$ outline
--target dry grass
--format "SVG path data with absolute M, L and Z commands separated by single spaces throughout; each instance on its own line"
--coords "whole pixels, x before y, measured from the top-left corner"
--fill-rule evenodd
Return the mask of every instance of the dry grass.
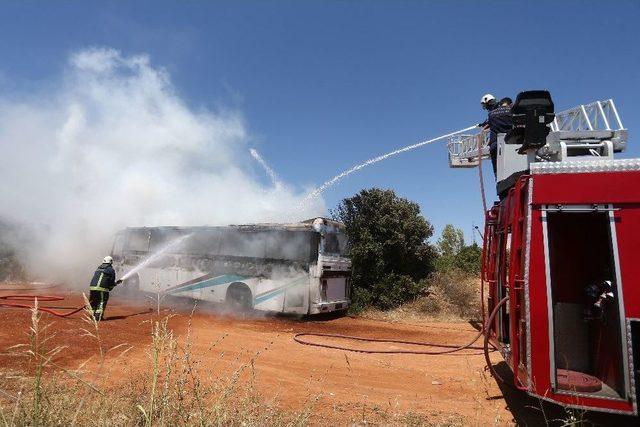
M 431 275 L 424 284 L 427 291 L 425 295 L 392 310 L 384 311 L 369 308 L 363 311 L 360 316 L 374 319 L 390 321 L 461 321 L 476 320 L 480 318 L 480 296 L 479 279 L 457 270 L 445 272 L 437 272 Z
M 87 370 L 85 364 L 73 371 L 55 365 L 51 359 L 65 349 L 51 344 L 55 335 L 48 333 L 49 326 L 43 323 L 40 312 L 33 308 L 27 343 L 14 346 L 9 349 L 15 357 L 26 358 L 29 363 L 28 374 L 4 375 L 0 383 L 0 423 L 5 426 L 72 426 L 76 425 L 143 426 L 203 425 L 246 426 L 299 426 L 306 425 L 317 398 L 311 398 L 302 410 L 294 412 L 280 410 L 275 399 L 267 400 L 255 389 L 254 357 L 249 363 L 239 364 L 232 373 L 218 376 L 210 372 L 200 372 L 191 352 L 190 329 L 185 340 L 180 343 L 168 325 L 169 317 L 160 318 L 150 324 L 150 344 L 143 373 L 129 379 L 125 385 L 112 386 L 109 381 L 111 371 L 124 362 L 120 360 L 131 348 L 120 345 L 107 349 L 102 344 L 99 325 L 87 311 L 84 319 L 88 327 L 82 329 L 83 334 L 92 338 L 95 343 L 98 360 Z
M 246 363 L 238 362 L 232 372 L 213 372 L 199 369 L 200 364 L 192 352 L 191 339 L 191 319 L 185 336 L 178 338 L 169 326 L 170 317 L 160 317 L 149 323 L 149 344 L 143 366 L 123 384 L 110 383 L 113 370 L 120 370 L 131 347 L 123 345 L 105 348 L 101 338 L 100 323 L 96 322 L 88 311 L 84 315 L 85 326 L 80 332 L 93 341 L 95 356 L 76 369 L 70 370 L 54 363 L 54 357 L 64 351 L 64 347 L 53 345 L 55 337 L 37 309 L 33 309 L 25 343 L 9 348 L 14 357 L 28 360 L 27 372 L 4 372 L 0 379 L 0 426 L 173 426 L 177 425 L 222 426 L 307 426 L 321 396 L 309 396 L 302 409 L 295 411 L 281 409 L 276 397 L 267 398 L 256 390 L 255 364 L 260 354 L 256 354 Z M 463 419 L 456 415 L 435 413 L 425 414 L 399 412 L 390 407 L 383 410 L 363 402 L 361 414 L 351 416 L 350 425 L 464 426 Z M 321 415 L 313 420 L 324 420 Z
M 394 411 L 389 408 L 385 408 L 363 404 L 360 407 L 360 414 L 352 419 L 349 425 L 354 427 L 367 426 L 394 426 L 423 427 L 461 427 L 469 424 L 464 418 L 457 414 L 445 413 L 437 411 L 431 411 L 425 414 L 413 412 L 400 412 Z

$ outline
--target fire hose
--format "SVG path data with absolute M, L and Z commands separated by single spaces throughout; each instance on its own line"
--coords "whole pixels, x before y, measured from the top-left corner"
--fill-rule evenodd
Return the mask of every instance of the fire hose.
M 464 345 L 438 344 L 400 340 L 371 338 L 365 338 L 361 337 L 337 334 L 315 333 L 299 333 L 293 336 L 294 341 L 304 345 L 370 354 L 406 354 L 429 355 L 436 355 L 451 354 L 465 349 L 478 350 L 483 350 L 486 362 L 492 375 L 501 382 L 505 383 L 502 378 L 495 370 L 491 362 L 489 354 L 490 334 L 490 326 L 494 320 L 499 310 L 507 301 L 509 297 L 507 295 L 495 306 L 484 324 L 482 329 L 477 333 L 471 341 Z M 310 336 L 342 339 L 366 342 L 377 342 L 446 348 L 446 350 L 433 351 L 429 350 L 368 350 L 330 344 L 314 343 L 301 338 Z M 484 343 L 482 347 L 471 347 L 482 335 L 484 335 Z
M 338 334 L 316 333 L 299 333 L 294 335 L 293 339 L 300 344 L 340 350 L 372 354 L 413 354 L 430 355 L 447 354 L 452 353 L 466 349 L 475 350 L 482 350 L 482 347 L 471 347 L 479 339 L 483 332 L 481 329 L 470 343 L 460 346 L 445 344 L 438 344 L 432 343 L 390 339 L 368 338 Z M 370 342 L 401 344 L 420 346 L 446 348 L 446 350 L 435 351 L 427 350 L 368 350 L 330 344 L 314 343 L 301 338 L 306 336 L 307 337 L 313 336 L 317 337 L 334 338 L 357 341 Z
M 43 307 L 13 302 L 11 301 L 17 301 L 46 302 L 61 301 L 65 299 L 63 296 L 51 295 L 44 295 L 22 294 L 20 295 L 8 295 L 0 296 L 0 307 L 30 309 L 37 308 L 37 310 L 51 314 L 58 317 L 68 317 L 85 309 L 85 306 L 75 307 L 55 307 L 72 311 L 65 312 L 53 310 L 53 307 Z

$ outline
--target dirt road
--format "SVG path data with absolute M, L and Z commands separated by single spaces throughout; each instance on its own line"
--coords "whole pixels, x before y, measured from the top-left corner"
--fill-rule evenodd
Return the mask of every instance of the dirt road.
M 199 360 L 200 372 L 223 372 L 232 370 L 241 364 L 253 362 L 257 388 L 265 398 L 277 400 L 282 408 L 298 410 L 316 397 L 311 423 L 342 425 L 362 421 L 374 421 L 378 413 L 417 413 L 435 422 L 471 425 L 544 424 L 538 402 L 505 388 L 501 389 L 485 370 L 482 352 L 472 350 L 457 354 L 440 356 L 365 354 L 306 346 L 294 342 L 292 336 L 299 332 L 319 332 L 452 344 L 465 343 L 477 333 L 469 323 L 430 323 L 420 324 L 392 323 L 347 317 L 331 319 L 305 320 L 268 316 L 240 318 L 215 314 L 212 307 L 198 306 L 191 317 L 188 303 L 161 309 L 159 317 L 153 302 L 142 300 L 127 303 L 114 292 L 100 331 L 105 349 L 124 343 L 134 348 L 116 362 L 123 367 L 113 371 L 111 384 L 125 384 L 134 372 L 141 369 L 149 353 L 151 321 L 170 314 L 169 326 L 184 339 L 189 333 L 192 358 Z M 55 333 L 54 344 L 67 346 L 54 359 L 56 364 L 74 369 L 89 358 L 96 357 L 98 350 L 91 338 L 82 336 L 81 329 L 88 327 L 79 314 L 64 319 L 43 315 L 52 325 L 49 332 Z M 0 308 L 0 349 L 26 342 L 30 313 L 26 310 Z M 0 356 L 0 374 L 5 375 L 25 368 L 24 360 L 3 352 Z M 382 344 L 363 344 L 340 342 L 367 348 L 402 349 L 410 346 Z M 50 305 L 77 306 L 83 300 L 72 293 L 64 302 Z M 493 354 L 496 364 L 501 360 L 499 354 Z

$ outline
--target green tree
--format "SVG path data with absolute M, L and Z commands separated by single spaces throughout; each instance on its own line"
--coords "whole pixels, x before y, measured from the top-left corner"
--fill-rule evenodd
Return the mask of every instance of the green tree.
M 440 256 L 454 257 L 461 251 L 464 246 L 464 235 L 462 230 L 455 228 L 452 224 L 447 224 L 444 228 L 441 236 L 437 243 L 437 246 Z
M 352 280 L 353 291 L 352 296 L 353 308 L 357 310 L 369 305 L 384 309 L 388 309 L 415 298 L 424 288 L 419 282 L 433 272 L 436 253 L 433 247 L 426 242 L 433 233 L 433 227 L 420 213 L 419 206 L 415 203 L 399 197 L 391 190 L 373 189 L 363 190 L 353 197 L 344 199 L 332 213 L 333 217 L 345 224 L 350 244 L 353 267 Z
M 480 274 L 481 260 L 481 254 L 482 250 L 478 244 L 474 242 L 470 245 L 464 246 L 455 257 L 456 259 L 455 263 L 457 267 L 466 273 L 476 275 Z
M 448 223 L 444 228 L 442 234 L 437 243 L 438 257 L 436 264 L 436 270 L 444 272 L 456 269 L 469 274 L 479 274 L 480 268 L 481 248 L 475 243 L 469 245 L 465 245 L 463 231 Z

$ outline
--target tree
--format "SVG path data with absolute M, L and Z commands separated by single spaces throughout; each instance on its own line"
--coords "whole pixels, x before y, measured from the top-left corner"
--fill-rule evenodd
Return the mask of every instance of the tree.
M 465 245 L 463 231 L 448 223 L 444 228 L 441 237 L 438 239 L 437 246 L 439 256 L 436 262 L 436 269 L 443 272 L 457 269 L 469 274 L 478 274 L 480 270 L 480 266 L 481 248 L 475 243 L 469 245 Z
M 459 252 L 456 256 L 456 266 L 461 270 L 468 274 L 477 275 L 480 273 L 481 259 L 481 254 L 482 250 L 477 243 L 474 242 L 470 245 L 464 246 Z
M 419 205 L 406 199 L 397 197 L 393 190 L 372 189 L 363 190 L 353 197 L 344 199 L 332 213 L 333 218 L 344 223 L 351 247 L 352 273 L 352 300 L 355 310 L 370 305 L 383 309 L 387 309 L 413 299 L 424 289 L 419 282 L 433 272 L 436 253 L 433 247 L 426 242 L 433 233 L 433 227 L 420 213 Z
M 15 226 L 9 224 L 0 219 L 0 280 L 20 280 L 25 279 L 26 275 L 24 268 L 15 249 L 15 244 L 11 238 L 16 232 Z
M 444 228 L 441 236 L 437 243 L 437 247 L 440 255 L 443 256 L 454 257 L 461 251 L 464 246 L 464 235 L 462 230 L 455 228 L 452 224 L 447 224 Z

